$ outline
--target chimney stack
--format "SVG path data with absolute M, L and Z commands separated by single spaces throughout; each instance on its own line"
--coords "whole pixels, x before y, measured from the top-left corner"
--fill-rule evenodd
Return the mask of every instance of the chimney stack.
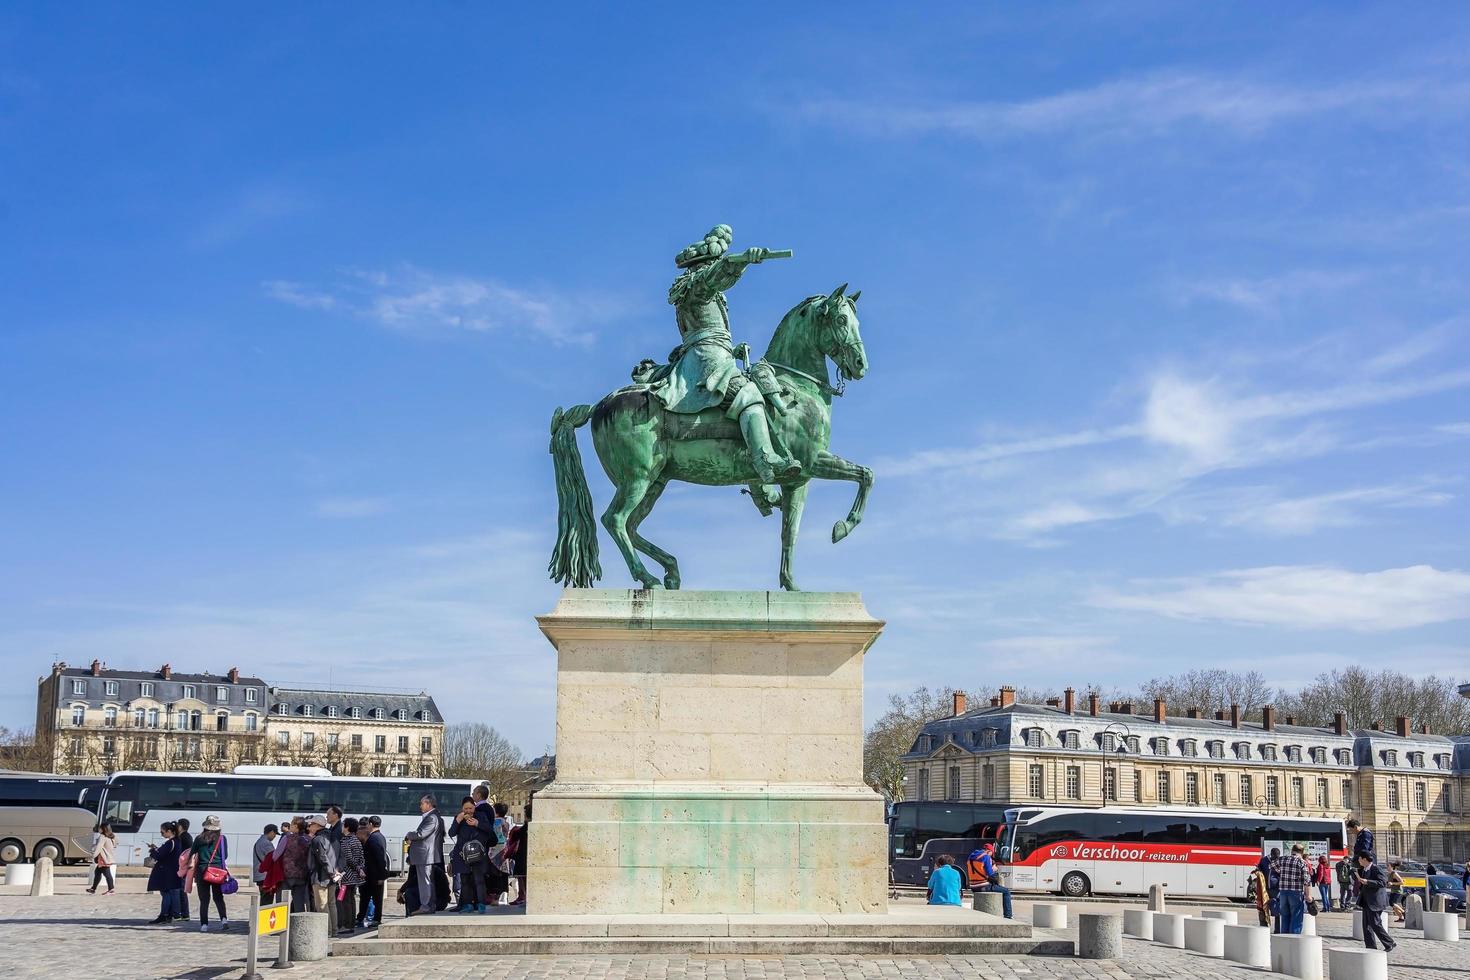
M 1223 721 L 1227 718 L 1226 712 L 1222 709 L 1217 709 L 1214 713 L 1214 719 L 1218 721 Z
M 1372 730 L 1378 732 L 1383 732 L 1383 727 L 1381 721 L 1375 720 L 1371 726 Z
M 1406 716 L 1397 716 L 1396 721 L 1396 734 L 1400 737 L 1406 738 L 1410 736 L 1411 730 L 1410 719 Z
M 1095 718 L 1099 713 L 1099 696 L 1095 693 L 1089 693 L 1089 714 Z
M 1345 736 L 1347 732 L 1346 717 L 1344 712 L 1339 711 L 1334 713 L 1334 724 L 1333 722 L 1334 733 L 1340 736 Z
M 967 705 L 966 694 L 961 691 L 954 691 L 952 694 L 952 712 L 954 716 L 958 716 L 963 715 L 966 711 Z
M 1119 702 L 1114 709 L 1115 713 L 1119 713 L 1131 715 L 1133 712 L 1133 706 L 1132 702 L 1124 701 L 1126 702 Z
M 1075 713 L 1076 701 L 1074 688 L 1069 687 L 1064 690 L 1064 709 L 1067 714 L 1071 715 Z
M 1285 715 L 1285 724 L 1289 726 L 1293 726 L 1297 723 L 1294 715 Z
M 1265 731 L 1274 731 L 1275 727 L 1275 710 L 1273 705 L 1265 705 L 1262 710 L 1262 726 Z
M 992 696 L 990 699 L 990 707 L 998 707 L 1000 704 L 1000 696 Z
M 102 665 L 99 659 L 94 659 L 90 666 L 91 675 L 95 677 L 100 676 L 102 669 Z
M 1230 707 L 1230 719 L 1232 727 L 1238 729 L 1241 723 L 1241 705 L 1233 703 Z
M 240 674 L 238 667 L 231 667 L 228 672 L 227 676 L 231 683 L 238 683 Z
M 1153 716 L 1156 723 L 1161 724 L 1165 723 L 1166 717 L 1166 704 L 1163 698 L 1155 698 Z
M 999 706 L 1003 708 L 1012 706 L 1015 702 L 1015 687 L 1008 685 L 1000 687 L 999 702 Z
M 1060 708 L 1061 704 L 1061 699 L 1057 697 L 1050 697 L 1046 699 L 1046 705 L 1055 708 Z
M 1425 735 L 1431 734 L 1429 725 L 1426 723 L 1421 725 L 1420 734 Z
M 1200 720 L 1202 717 L 1202 711 L 1198 708 L 1188 708 L 1186 714 L 1187 717 L 1192 720 Z

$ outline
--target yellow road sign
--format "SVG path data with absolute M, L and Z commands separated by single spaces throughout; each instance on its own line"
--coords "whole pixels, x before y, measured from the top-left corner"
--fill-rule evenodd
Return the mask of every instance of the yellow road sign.
M 287 930 L 289 921 L 289 904 L 281 903 L 261 907 L 258 912 L 257 919 L 257 934 L 262 936 L 278 934 Z

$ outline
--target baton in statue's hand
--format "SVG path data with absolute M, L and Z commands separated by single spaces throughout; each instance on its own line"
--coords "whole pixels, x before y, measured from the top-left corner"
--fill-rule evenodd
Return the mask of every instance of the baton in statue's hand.
M 747 264 L 754 264 L 772 258 L 789 258 L 793 256 L 793 251 L 789 249 L 777 250 L 754 247 L 730 257 Z

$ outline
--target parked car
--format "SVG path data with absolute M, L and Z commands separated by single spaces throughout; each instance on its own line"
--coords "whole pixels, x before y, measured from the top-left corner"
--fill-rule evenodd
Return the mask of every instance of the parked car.
M 1447 896 L 1447 911 L 1460 912 L 1466 909 L 1467 894 L 1460 878 L 1446 874 L 1436 874 L 1427 878 L 1427 894 L 1425 904 L 1426 909 L 1433 910 L 1436 896 L 1443 895 Z

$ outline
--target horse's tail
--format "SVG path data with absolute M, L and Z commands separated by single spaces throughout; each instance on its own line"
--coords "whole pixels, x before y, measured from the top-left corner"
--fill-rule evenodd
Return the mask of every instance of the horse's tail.
M 558 502 L 558 534 L 548 568 L 552 579 L 569 587 L 589 588 L 602 577 L 598 553 L 597 526 L 593 516 L 591 498 L 577 441 L 575 430 L 588 422 L 593 411 L 590 405 L 577 405 L 565 411 L 557 407 L 552 420 L 550 451 L 553 458 Z

